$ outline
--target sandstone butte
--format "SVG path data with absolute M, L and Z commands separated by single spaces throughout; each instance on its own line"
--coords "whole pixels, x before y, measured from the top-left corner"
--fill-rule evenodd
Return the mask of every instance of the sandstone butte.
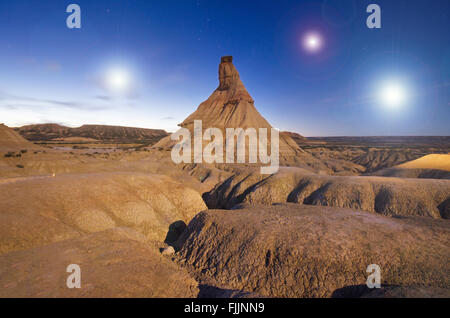
M 203 131 L 208 128 L 217 128 L 221 130 L 223 136 L 226 136 L 225 130 L 228 128 L 243 128 L 241 129 L 253 128 L 258 132 L 259 128 L 266 128 L 268 132 L 268 150 L 270 153 L 270 130 L 272 127 L 269 123 L 258 111 L 255 106 L 255 102 L 241 81 L 239 73 L 233 64 L 233 60 L 231 56 L 223 56 L 221 60 L 218 71 L 219 75 L 219 85 L 213 93 L 203 102 L 198 106 L 197 110 L 187 117 L 179 126 L 190 130 L 193 137 L 194 125 L 194 120 L 201 120 Z M 290 137 L 288 133 L 280 132 L 279 137 L 279 143 L 280 163 L 285 164 L 293 164 L 297 162 L 306 163 L 315 161 L 313 157 L 302 150 L 294 140 Z M 176 143 L 169 136 L 164 138 L 153 147 L 169 149 Z M 248 155 L 248 147 L 246 152 Z

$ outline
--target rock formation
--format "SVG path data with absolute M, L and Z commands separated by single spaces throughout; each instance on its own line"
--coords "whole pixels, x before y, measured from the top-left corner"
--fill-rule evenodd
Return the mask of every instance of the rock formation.
M 30 142 L 25 139 L 12 129 L 3 124 L 0 124 L 0 152 L 7 152 L 11 151 L 15 152 L 23 150 L 37 149 L 39 147 Z
M 232 56 L 223 56 L 219 68 L 219 85 L 215 91 L 210 95 L 208 99 L 200 104 L 196 111 L 186 118 L 179 126 L 189 129 L 193 136 L 194 124 L 194 120 L 201 120 L 203 131 L 208 128 L 220 128 L 224 137 L 226 128 L 243 128 L 241 129 L 254 128 L 258 132 L 258 128 L 266 128 L 268 132 L 268 148 L 270 152 L 270 130 L 272 127 L 264 117 L 256 110 L 253 99 L 249 94 L 241 80 L 238 72 L 232 62 Z M 305 164 L 317 161 L 308 154 L 307 155 L 287 133 L 283 132 L 279 134 L 279 144 L 280 162 L 283 164 L 293 164 L 297 162 Z M 156 148 L 170 148 L 176 143 L 168 136 L 154 146 Z
M 196 297 L 199 292 L 197 282 L 184 270 L 172 262 L 169 256 L 163 256 L 158 250 L 165 244 L 172 244 L 197 212 L 206 208 L 199 193 L 166 176 L 143 173 L 118 172 L 114 173 L 71 174 L 54 177 L 41 176 L 5 181 L 0 186 L 0 297 Z M 79 265 L 82 272 L 82 288 L 69 290 L 66 285 L 67 273 L 66 268 L 70 263 Z
M 179 126 L 192 129 L 194 120 L 202 120 L 204 128 L 214 127 L 222 129 L 227 128 L 256 128 L 266 128 L 270 130 L 271 126 L 259 113 L 254 106 L 254 101 L 246 89 L 240 78 L 239 74 L 232 62 L 232 57 L 222 57 L 219 67 L 219 86 L 211 95 L 207 100 L 200 104 L 196 111 L 186 118 Z
M 129 227 L 140 233 L 149 241 L 160 242 L 176 239 L 177 235 L 198 211 L 205 209 L 206 207 L 199 193 L 166 176 L 158 175 L 120 172 L 122 173 L 101 173 L 62 175 L 55 178 L 49 177 L 35 177 L 8 183 L 0 184 L 0 255 L 14 251 L 27 249 L 77 237 L 89 233 L 99 232 L 118 227 Z
M 376 171 L 373 175 L 393 177 L 412 178 L 423 178 L 446 179 L 450 179 L 450 154 L 430 154 L 411 161 L 406 162 L 402 164 Z
M 215 187 L 210 193 L 204 195 L 209 208 L 232 208 L 237 204 L 244 202 L 249 203 L 269 204 L 284 202 L 350 208 L 394 216 L 428 216 L 436 218 L 448 218 L 447 214 L 443 212 L 442 203 L 450 198 L 450 180 L 406 179 L 394 178 L 342 176 L 333 176 L 319 175 L 297 168 L 280 168 L 279 172 L 268 177 L 256 172 L 252 173 L 246 172 L 234 175 Z
M 294 132 L 285 131 L 281 133 L 287 135 L 295 141 L 298 145 L 308 143 L 308 139 L 305 137 L 299 134 Z
M 290 204 L 263 206 L 253 204 L 235 207 L 232 211 L 210 210 L 199 213 L 190 223 L 178 242 L 180 262 L 195 273 L 200 283 L 207 283 L 223 288 L 236 289 L 271 297 L 307 297 L 362 296 L 353 293 L 356 286 L 365 286 L 367 278 L 366 269 L 369 264 L 379 264 L 381 272 L 381 284 L 391 286 L 422 286 L 436 288 L 440 295 L 450 296 L 450 266 L 448 261 L 450 256 L 450 232 L 446 220 L 436 220 L 429 218 L 405 218 L 399 219 L 348 209 Z
M 168 135 L 164 130 L 127 127 L 103 125 L 85 125 L 75 128 L 67 127 L 56 124 L 37 124 L 33 125 L 29 125 L 17 128 L 14 129 L 29 141 L 49 141 L 61 139 L 76 138 L 87 138 L 93 141 L 113 142 L 122 143 L 144 142 L 153 143 Z
M 196 297 L 198 293 L 197 282 L 184 270 L 159 253 L 156 248 L 147 243 L 144 236 L 129 228 L 115 228 L 27 250 L 12 252 L 0 257 L 0 297 L 171 297 Z M 68 264 L 76 264 L 80 266 L 81 274 L 81 288 L 69 289 L 65 283 L 70 273 L 65 272 Z

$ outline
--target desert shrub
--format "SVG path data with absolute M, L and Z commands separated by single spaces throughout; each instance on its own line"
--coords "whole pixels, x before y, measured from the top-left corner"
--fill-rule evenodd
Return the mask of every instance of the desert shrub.
M 27 153 L 27 149 L 22 149 L 24 150 L 21 150 L 22 155 L 23 154 Z
M 23 165 L 19 164 L 17 164 L 16 167 L 19 168 L 23 169 L 25 167 Z
M 21 157 L 22 156 L 21 153 L 19 153 L 14 156 L 16 157 Z
M 4 153 L 4 157 L 8 158 L 11 157 L 12 157 L 16 154 L 13 152 L 9 152 L 5 154 Z

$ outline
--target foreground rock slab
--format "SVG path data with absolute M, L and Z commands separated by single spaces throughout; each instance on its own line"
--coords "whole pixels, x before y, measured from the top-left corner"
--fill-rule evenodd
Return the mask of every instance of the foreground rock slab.
M 145 243 L 145 237 L 133 230 L 124 228 L 117 228 L 47 245 L 42 247 L 21 251 L 13 252 L 0 257 L 0 297 L 175 297 L 196 297 L 199 292 L 196 281 L 189 276 L 187 272 L 159 254 L 157 249 Z M 69 264 L 76 264 L 80 266 L 81 272 L 81 288 L 69 289 L 65 283 L 70 273 L 65 272 Z
M 447 291 L 450 286 L 450 224 L 447 220 L 418 217 L 393 218 L 350 209 L 288 204 L 278 204 L 273 206 L 242 205 L 233 210 L 210 210 L 199 213 L 190 223 L 178 242 L 180 262 L 195 274 L 200 283 L 207 282 L 219 287 L 246 291 L 269 297 L 330 297 L 346 287 L 366 285 L 367 277 L 366 268 L 370 263 L 381 266 L 381 284 L 392 286 L 420 286 L 441 288 Z
M 198 211 L 205 209 L 206 207 L 199 193 L 167 176 L 152 174 L 120 172 L 116 173 L 102 173 L 67 175 L 53 177 L 32 177 L 8 183 L 0 184 L 0 255 L 77 237 L 86 234 L 119 227 L 130 227 L 143 234 L 149 241 L 162 242 L 176 235 L 177 230 L 192 219 Z

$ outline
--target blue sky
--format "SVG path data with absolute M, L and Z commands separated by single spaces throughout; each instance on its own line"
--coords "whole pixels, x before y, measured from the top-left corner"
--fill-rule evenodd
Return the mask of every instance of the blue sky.
M 218 85 L 217 70 L 221 55 L 233 55 L 235 64 L 260 113 L 275 127 L 300 133 L 307 136 L 366 135 L 450 135 L 450 2 L 446 0 L 385 0 L 237 1 L 199 1 L 77 0 L 65 1 L 1 0 L 0 5 L 0 121 L 12 126 L 34 123 L 55 122 L 72 126 L 87 124 L 106 124 L 164 129 L 171 131 L 203 101 L 207 98 Z M 115 94 L 101 85 L 106 73 L 115 68 L 126 70 L 133 82 L 126 94 Z M 400 107 L 387 107 L 380 99 L 381 86 L 391 82 L 400 83 L 405 92 L 406 100 Z M 305 51 L 301 44 L 302 35 L 311 31 L 319 32 L 324 45 L 319 52 L 312 54 Z M 78 30 L 66 28 L 66 6 L 72 3 L 80 5 L 82 12 L 82 28 Z M 366 25 L 366 6 L 375 2 L 381 6 L 382 29 L 368 29 Z

